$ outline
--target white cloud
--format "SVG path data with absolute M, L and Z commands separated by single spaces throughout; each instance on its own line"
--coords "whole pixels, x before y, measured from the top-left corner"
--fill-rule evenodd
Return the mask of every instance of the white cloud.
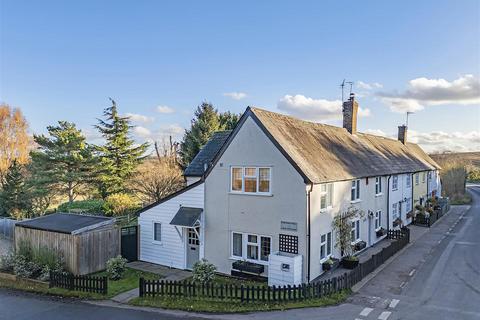
M 146 141 L 150 142 L 161 141 L 171 136 L 175 140 L 180 140 L 185 129 L 177 124 L 170 124 L 168 125 L 162 125 L 157 129 L 153 131 L 147 128 L 140 126 L 135 126 L 133 129 L 133 133 L 137 140 Z
M 126 113 L 125 116 L 130 118 L 132 121 L 137 122 L 150 123 L 154 121 L 154 118 L 139 114 L 130 113 Z
M 157 106 L 157 112 L 164 114 L 170 114 L 175 112 L 176 111 L 172 108 L 168 106 L 164 105 L 159 105 L 161 106 Z
M 319 121 L 336 120 L 342 118 L 342 102 L 338 100 L 315 99 L 301 95 L 286 95 L 277 102 L 277 108 L 291 115 L 310 121 Z M 368 116 L 371 114 L 369 109 L 359 108 L 358 115 L 362 117 Z
M 383 88 L 383 86 L 382 84 L 377 82 L 372 83 L 368 83 L 361 81 L 359 81 L 355 83 L 356 87 L 362 89 L 369 90 Z
M 242 92 L 230 92 L 228 93 L 224 93 L 223 96 L 229 97 L 235 100 L 239 100 L 243 99 L 247 97 L 247 94 Z
M 152 133 L 151 132 L 149 129 L 141 126 L 137 126 L 133 127 L 133 132 L 135 135 L 145 139 L 151 136 Z
M 387 137 L 388 137 L 387 133 L 386 133 L 383 131 L 379 129 L 368 129 L 364 131 L 365 133 L 378 136 Z
M 409 130 L 408 135 L 408 140 L 412 142 L 417 143 L 428 152 L 435 152 L 452 151 L 456 152 L 479 151 L 480 149 L 480 131 L 460 132 L 455 132 L 449 133 L 441 131 L 437 131 L 426 133 L 413 130 Z
M 422 109 L 427 106 L 450 104 L 471 105 L 480 103 L 480 81 L 471 74 L 461 76 L 457 79 L 450 81 L 443 79 L 430 79 L 423 77 L 414 79 L 409 81 L 407 90 L 401 93 L 395 92 L 378 92 L 377 94 L 381 99 L 384 104 L 389 105 L 392 111 L 397 112 L 417 111 Z

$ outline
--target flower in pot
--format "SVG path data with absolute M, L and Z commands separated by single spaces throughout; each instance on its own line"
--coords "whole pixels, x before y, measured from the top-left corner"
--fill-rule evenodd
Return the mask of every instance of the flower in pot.
M 325 271 L 331 270 L 334 263 L 334 261 L 333 260 L 329 258 L 329 259 L 326 260 L 326 261 L 322 263 L 322 269 Z
M 385 230 L 383 227 L 377 230 L 376 231 L 376 236 L 379 237 L 383 236 L 385 234 Z
M 359 263 L 359 261 L 358 257 L 351 255 L 349 255 L 342 258 L 342 266 L 347 269 L 353 269 L 357 267 Z

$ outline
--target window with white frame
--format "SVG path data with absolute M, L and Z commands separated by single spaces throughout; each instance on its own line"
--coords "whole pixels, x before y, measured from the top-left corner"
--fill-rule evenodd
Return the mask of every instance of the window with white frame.
M 375 180 L 375 193 L 376 195 L 380 195 L 382 192 L 382 181 L 381 177 L 376 177 Z
M 356 180 L 354 180 L 352 181 L 351 192 L 351 201 L 355 201 L 360 199 L 360 179 Z
M 320 208 L 321 210 L 325 210 L 328 208 L 332 207 L 333 197 L 333 186 L 332 182 L 327 184 L 322 184 L 320 187 Z
M 397 190 L 398 188 L 398 175 L 394 175 L 393 177 L 392 175 L 392 190 Z
M 398 218 L 397 203 L 393 203 L 392 206 L 392 215 L 395 221 L 396 218 Z
M 375 230 L 377 230 L 381 228 L 382 217 L 382 213 L 381 210 L 377 210 L 379 211 L 376 211 L 375 216 Z
M 328 234 L 323 234 L 321 235 L 320 248 L 320 259 L 323 260 L 331 256 L 332 250 L 332 233 L 330 232 L 326 233 Z
M 406 187 L 409 188 L 411 187 L 411 177 L 410 175 L 406 175 Z
M 267 167 L 231 167 L 231 191 L 235 192 L 251 194 L 269 194 L 271 191 L 271 168 Z
M 415 176 L 415 185 L 418 185 L 419 183 L 419 173 L 416 173 Z
M 351 241 L 354 242 L 355 242 L 360 239 L 360 220 L 356 220 L 351 222 Z
M 156 242 L 161 242 L 161 223 L 155 222 L 153 224 L 153 240 Z
M 426 179 L 426 174 L 424 171 L 422 174 L 422 183 L 425 183 Z
M 411 211 L 412 210 L 411 203 L 411 198 L 407 198 L 405 203 L 406 211 L 407 213 Z
M 254 261 L 268 261 L 268 257 L 271 252 L 271 243 L 272 245 L 271 237 L 267 236 L 237 232 L 232 232 L 232 248 L 231 255 L 233 258 L 244 259 Z

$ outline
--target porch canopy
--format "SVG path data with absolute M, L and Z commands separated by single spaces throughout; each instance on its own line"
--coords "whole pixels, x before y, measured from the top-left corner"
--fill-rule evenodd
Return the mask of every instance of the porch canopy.
M 170 224 L 175 226 L 182 227 L 191 228 L 195 227 L 200 218 L 201 214 L 203 212 L 203 208 L 185 207 L 182 206 L 175 215 L 171 221 Z

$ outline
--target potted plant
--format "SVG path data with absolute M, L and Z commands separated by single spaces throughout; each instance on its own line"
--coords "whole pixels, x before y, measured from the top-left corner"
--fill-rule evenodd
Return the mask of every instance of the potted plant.
M 355 246 L 351 243 L 356 239 L 352 239 L 351 232 L 351 223 L 356 219 L 358 219 L 364 216 L 364 212 L 354 206 L 350 206 L 347 210 L 335 216 L 332 223 L 332 228 L 334 229 L 336 238 L 335 247 L 339 248 L 343 257 L 341 264 L 346 268 L 354 269 L 359 264 L 358 258 L 354 256 Z
M 377 237 L 381 237 L 381 236 L 385 235 L 385 230 L 382 226 L 380 229 L 376 230 L 376 235 Z
M 408 219 L 413 217 L 413 211 L 411 211 L 406 214 L 407 219 Z
M 260 274 L 264 272 L 264 266 L 259 264 L 254 263 L 242 260 L 239 260 L 232 263 L 232 268 L 239 271 L 252 273 L 256 274 Z
M 393 227 L 401 226 L 402 224 L 402 220 L 399 218 L 398 218 L 394 220 L 393 223 Z
M 342 266 L 347 269 L 353 269 L 357 267 L 359 263 L 359 258 L 355 256 L 351 255 L 347 256 L 344 256 L 342 259 Z
M 364 241 L 359 241 L 355 243 L 355 251 L 359 251 L 365 248 L 366 248 L 366 242 Z
M 335 269 L 339 264 L 339 260 L 335 258 L 331 257 L 330 258 L 326 260 L 326 261 L 322 263 L 322 270 L 327 271 Z

